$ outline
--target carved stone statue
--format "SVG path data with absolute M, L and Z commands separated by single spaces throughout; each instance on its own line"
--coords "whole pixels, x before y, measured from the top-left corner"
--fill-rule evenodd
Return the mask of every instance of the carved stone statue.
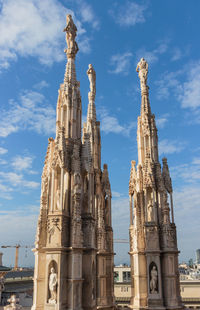
M 89 64 L 88 68 L 87 73 L 89 79 L 90 85 L 90 91 L 95 94 L 96 94 L 96 73 L 92 65 L 93 64 Z
M 158 293 L 158 274 L 156 266 L 154 265 L 151 270 L 150 275 L 151 279 L 150 280 L 150 293 L 153 294 Z
M 169 213 L 170 209 L 169 207 L 169 203 L 166 203 L 163 211 L 163 223 L 165 224 L 169 224 L 170 222 L 170 217 Z
M 148 64 L 144 58 L 140 58 L 142 59 L 138 62 L 136 69 L 136 70 L 138 73 L 140 80 L 141 85 L 141 89 L 145 89 L 143 88 L 147 87 L 147 82 L 148 68 Z
M 151 222 L 155 220 L 154 215 L 154 211 L 153 202 L 154 201 L 150 200 L 147 207 L 148 221 L 149 222 Z
M 67 25 L 64 29 L 63 31 L 66 32 L 66 40 L 68 48 L 71 52 L 77 53 L 78 49 L 78 46 L 75 40 L 77 29 L 74 23 L 71 15 L 69 14 L 68 14 L 66 19 L 67 23 Z
M 56 304 L 57 300 L 57 275 L 54 268 L 52 266 L 51 271 L 49 278 L 49 284 L 50 296 L 49 303 L 52 304 Z
M 16 295 L 11 295 L 11 297 L 7 300 L 10 304 L 4 307 L 4 310 L 18 310 L 23 308 L 18 304 L 16 303 L 20 301 L 18 300 L 20 299 L 16 298 Z

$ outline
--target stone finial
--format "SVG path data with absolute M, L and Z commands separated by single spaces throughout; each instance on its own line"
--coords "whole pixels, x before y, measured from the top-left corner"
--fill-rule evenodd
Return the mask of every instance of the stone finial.
M 103 167 L 104 170 L 107 170 L 108 168 L 107 164 L 104 164 Z
M 90 84 L 90 92 L 94 94 L 95 96 L 96 92 L 96 73 L 91 63 L 90 65 L 89 63 L 87 73 Z
M 19 302 L 19 298 L 16 298 L 16 295 L 11 295 L 11 297 L 7 300 L 10 304 L 4 307 L 4 310 L 18 310 L 23 308 L 18 304 L 16 303 Z
M 168 192 L 168 193 L 172 193 L 173 191 L 171 179 L 169 170 L 168 166 L 167 159 L 165 156 L 162 160 L 163 164 L 162 173 L 162 175 L 164 182 L 165 187 Z
M 63 31 L 66 32 L 66 38 L 67 46 L 68 48 L 64 51 L 67 53 L 67 57 L 70 58 L 75 58 L 75 56 L 79 49 L 78 48 L 77 42 L 75 40 L 77 29 L 76 25 L 74 23 L 71 15 L 69 13 L 66 18 L 66 22 L 67 24 Z
M 136 69 L 136 73 L 137 71 L 140 79 L 141 88 L 141 91 L 148 89 L 147 82 L 148 69 L 148 65 L 147 61 L 143 58 L 141 58 L 137 65 Z

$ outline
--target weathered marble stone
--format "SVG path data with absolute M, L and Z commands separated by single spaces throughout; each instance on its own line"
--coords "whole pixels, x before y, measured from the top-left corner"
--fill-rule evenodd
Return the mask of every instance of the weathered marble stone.
M 141 88 L 141 114 L 138 118 L 137 143 L 138 143 L 138 165 L 136 170 L 136 162 L 132 161 L 131 171 L 129 184 L 130 206 L 130 257 L 131 261 L 132 295 L 130 308 L 135 309 L 183 309 L 180 293 L 178 265 L 178 254 L 176 232 L 176 227 L 174 223 L 172 189 L 172 185 L 166 158 L 163 159 L 163 166 L 162 170 L 159 162 L 158 153 L 158 141 L 155 117 L 151 112 L 149 97 L 149 88 L 147 84 L 148 66 L 146 61 L 143 57 L 138 64 L 136 70 L 139 76 Z M 168 202 L 169 197 L 170 205 Z
M 90 84 L 89 100 L 87 116 L 87 121 L 83 127 L 83 132 L 81 137 L 82 119 L 82 110 L 80 90 L 80 84 L 76 79 L 75 57 L 79 47 L 75 41 L 77 29 L 70 14 L 67 18 L 67 25 L 64 30 L 66 34 L 67 47 L 66 51 L 67 61 L 64 82 L 60 87 L 58 96 L 56 126 L 56 137 L 49 140 L 42 177 L 40 214 L 38 222 L 35 245 L 35 262 L 34 285 L 33 310 L 54 309 L 58 310 L 71 309 L 114 309 L 113 265 L 113 235 L 111 223 L 111 193 L 107 165 L 101 171 L 101 148 L 100 123 L 96 119 L 95 97 L 96 93 L 96 72 L 91 64 L 87 72 Z

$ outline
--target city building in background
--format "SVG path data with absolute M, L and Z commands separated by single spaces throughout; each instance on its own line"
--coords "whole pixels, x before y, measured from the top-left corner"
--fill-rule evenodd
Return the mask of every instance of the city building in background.
M 182 265 L 179 265 L 180 275 L 180 291 L 183 303 L 186 308 L 195 309 L 200 309 L 200 279 L 194 278 L 192 275 L 193 270 L 191 270 L 187 265 L 187 276 L 184 272 L 182 275 L 181 270 L 183 270 Z M 114 270 L 115 276 L 114 291 L 116 304 L 118 308 L 125 308 L 129 309 L 131 301 L 131 279 L 128 281 L 123 281 L 123 279 L 128 272 L 132 272 L 130 266 L 115 266 Z

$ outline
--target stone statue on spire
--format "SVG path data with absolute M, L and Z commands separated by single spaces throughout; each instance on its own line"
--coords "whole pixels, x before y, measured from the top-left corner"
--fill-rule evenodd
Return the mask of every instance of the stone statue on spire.
M 63 31 L 66 32 L 66 37 L 67 47 L 68 47 L 66 51 L 68 56 L 72 56 L 73 55 L 75 56 L 79 49 L 76 41 L 75 40 L 77 29 L 76 25 L 74 23 L 71 15 L 69 13 L 66 18 L 67 25 L 66 26 Z
M 136 70 L 138 73 L 140 79 L 141 89 L 142 90 L 146 89 L 148 87 L 147 84 L 148 67 L 148 65 L 147 61 L 143 58 L 141 58 L 137 65 Z
M 93 64 L 89 64 L 88 68 L 87 73 L 89 79 L 90 85 L 90 92 L 94 94 L 96 94 L 96 73 L 92 65 Z

